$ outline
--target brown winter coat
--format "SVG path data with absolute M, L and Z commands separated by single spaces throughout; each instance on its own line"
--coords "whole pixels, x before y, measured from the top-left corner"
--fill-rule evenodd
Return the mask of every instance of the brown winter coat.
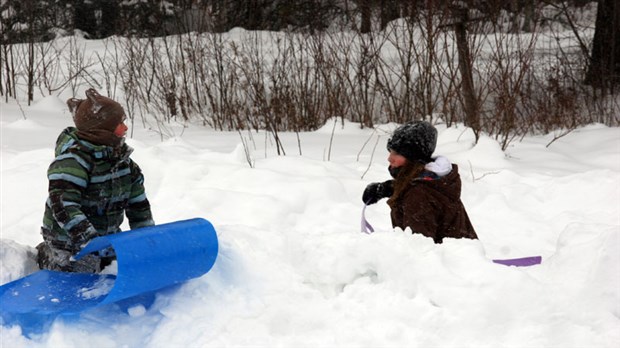
M 443 238 L 463 238 L 478 239 L 460 197 L 461 189 L 461 181 L 457 166 L 453 164 L 451 172 L 446 176 L 436 179 L 420 177 L 413 180 L 396 196 L 387 201 L 391 209 L 391 217 L 393 226 L 403 228 L 410 227 L 413 233 L 418 233 L 431 238 L 437 243 L 442 243 Z

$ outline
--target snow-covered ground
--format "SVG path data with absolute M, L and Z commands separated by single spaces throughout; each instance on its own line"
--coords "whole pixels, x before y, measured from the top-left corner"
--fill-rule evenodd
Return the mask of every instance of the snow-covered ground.
M 440 246 L 426 238 L 392 229 L 385 200 L 367 208 L 365 215 L 377 231 L 369 235 L 360 232 L 361 194 L 368 182 L 388 180 L 385 144 L 393 125 L 380 125 L 375 131 L 339 121 L 330 147 L 333 123 L 318 131 L 299 134 L 300 147 L 295 133 L 281 134 L 287 156 L 278 156 L 269 135 L 262 133 L 213 132 L 200 127 L 172 128 L 178 136 L 162 141 L 156 132 L 137 126 L 128 142 L 135 150 L 133 157 L 145 172 L 147 191 L 157 224 L 203 216 L 215 225 L 220 243 L 220 253 L 212 271 L 171 292 L 162 292 L 148 310 L 86 312 L 77 322 L 56 321 L 46 333 L 25 337 L 19 327 L 0 327 L 1 347 L 209 347 L 232 346 L 293 347 L 617 347 L 620 343 L 620 129 L 596 125 L 580 128 L 546 146 L 557 134 L 527 137 L 503 153 L 495 140 L 485 136 L 474 146 L 472 131 L 462 126 L 447 129 L 440 123 L 438 151 L 459 165 L 463 184 L 462 198 L 481 240 L 447 240 Z M 48 96 L 30 107 L 1 103 L 1 194 L 0 285 L 34 272 L 32 257 L 38 243 L 47 185 L 46 174 L 58 133 L 73 122 L 62 99 Z M 524 268 L 508 267 L 492 263 L 489 259 L 541 255 L 543 264 Z M 249 167 L 241 137 L 248 143 L 254 168 Z

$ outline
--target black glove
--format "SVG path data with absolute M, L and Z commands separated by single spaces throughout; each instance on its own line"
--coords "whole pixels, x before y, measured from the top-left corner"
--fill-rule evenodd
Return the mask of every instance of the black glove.
M 81 250 L 83 246 L 87 242 L 87 238 L 85 234 L 83 233 L 76 233 L 71 236 L 71 238 L 70 251 L 75 254 Z
M 86 243 L 96 235 L 96 231 L 92 225 L 86 220 L 84 220 L 71 229 L 70 233 L 71 243 L 71 251 L 75 253 L 79 252 Z
M 393 193 L 393 180 L 389 180 L 382 183 L 372 183 L 367 186 L 363 193 L 362 199 L 365 204 L 370 205 L 376 203 L 383 198 L 390 197 Z
M 75 261 L 71 261 L 69 267 L 67 271 L 71 272 L 84 273 L 99 273 L 101 270 L 101 259 L 95 255 L 89 254 L 84 256 L 80 259 Z

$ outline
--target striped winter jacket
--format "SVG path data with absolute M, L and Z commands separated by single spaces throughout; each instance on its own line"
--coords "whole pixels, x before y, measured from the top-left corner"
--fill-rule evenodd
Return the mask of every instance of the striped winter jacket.
M 119 232 L 123 218 L 126 213 L 131 229 L 154 225 L 149 202 L 146 197 L 143 184 L 144 178 L 138 165 L 129 158 L 133 150 L 125 144 L 115 152 L 113 147 L 92 144 L 77 137 L 75 127 L 68 127 L 59 136 L 56 144 L 55 157 L 48 170 L 49 194 L 45 209 L 42 232 L 45 240 L 69 249 L 75 249 L 78 245 L 95 237 Z

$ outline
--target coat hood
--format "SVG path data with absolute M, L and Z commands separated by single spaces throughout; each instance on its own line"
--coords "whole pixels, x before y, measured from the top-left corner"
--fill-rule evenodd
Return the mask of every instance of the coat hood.
M 56 157 L 71 151 L 79 151 L 87 153 L 96 159 L 125 159 L 129 157 L 133 151 L 133 149 L 124 143 L 119 148 L 103 145 L 97 145 L 82 139 L 77 134 L 78 130 L 74 127 L 66 127 L 57 138 L 55 149 L 55 155 Z
M 458 172 L 458 166 L 452 163 L 452 170 L 446 175 L 436 180 L 430 181 L 430 187 L 449 198 L 452 200 L 460 200 L 461 190 L 461 183 L 460 176 Z

